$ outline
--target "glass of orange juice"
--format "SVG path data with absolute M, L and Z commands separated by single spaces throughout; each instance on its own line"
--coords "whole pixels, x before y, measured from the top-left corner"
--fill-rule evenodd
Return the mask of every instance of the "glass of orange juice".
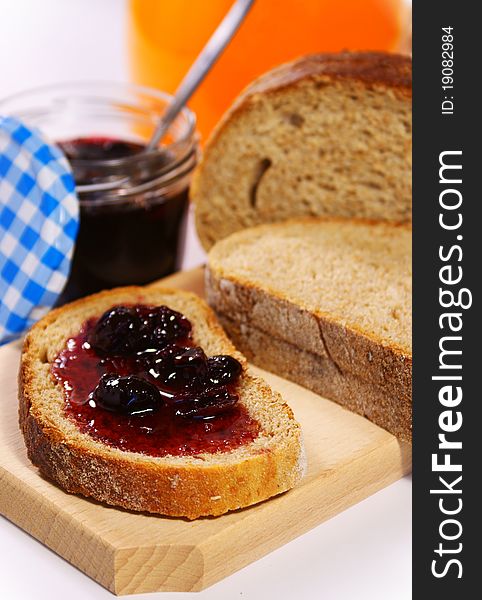
M 190 106 L 197 115 L 199 129 L 204 139 L 231 102 L 249 82 L 272 67 L 306 53 L 344 50 L 395 50 L 400 46 L 406 7 L 406 0 L 286 0 L 256 0 L 244 23 L 190 102 Z M 234 0 L 130 0 L 129 30 L 131 70 L 136 82 L 173 93 L 189 67 L 232 4 Z

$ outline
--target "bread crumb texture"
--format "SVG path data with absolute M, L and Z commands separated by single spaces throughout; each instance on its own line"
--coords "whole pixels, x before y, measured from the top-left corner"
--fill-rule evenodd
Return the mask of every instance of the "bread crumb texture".
M 307 218 L 250 228 L 236 233 L 217 243 L 209 253 L 206 277 L 207 298 L 218 314 L 226 330 L 238 347 L 257 365 L 293 380 L 362 414 L 405 440 L 411 437 L 412 316 L 411 311 L 411 226 L 359 220 Z
M 205 248 L 235 231 L 255 225 L 300 216 L 331 216 L 356 217 L 401 222 L 411 222 L 411 58 L 383 53 L 340 53 L 308 56 L 277 68 L 262 77 L 245 90 L 223 118 L 207 143 L 203 159 L 195 174 L 191 194 L 195 203 L 197 231 Z

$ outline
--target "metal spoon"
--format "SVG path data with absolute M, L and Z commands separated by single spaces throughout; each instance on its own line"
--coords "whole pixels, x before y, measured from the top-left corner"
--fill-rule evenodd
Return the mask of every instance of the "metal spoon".
M 255 0 L 237 0 L 231 8 L 213 34 L 185 76 L 175 93 L 172 100 L 161 117 L 156 129 L 146 148 L 147 152 L 155 149 L 176 117 L 185 105 L 233 37 L 253 4 Z

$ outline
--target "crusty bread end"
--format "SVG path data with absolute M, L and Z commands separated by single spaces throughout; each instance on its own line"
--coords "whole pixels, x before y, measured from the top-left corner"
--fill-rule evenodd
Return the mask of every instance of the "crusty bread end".
M 195 204 L 196 228 L 203 246 L 208 250 L 217 241 L 243 228 L 300 216 L 322 216 L 354 217 L 400 222 L 411 222 L 411 93 L 411 57 L 381 52 L 343 52 L 308 55 L 273 69 L 255 81 L 241 94 L 216 127 L 206 145 L 203 158 L 195 172 L 190 194 Z

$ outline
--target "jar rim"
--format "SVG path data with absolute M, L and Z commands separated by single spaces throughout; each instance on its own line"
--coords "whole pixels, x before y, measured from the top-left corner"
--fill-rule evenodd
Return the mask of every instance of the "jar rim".
M 172 100 L 173 96 L 166 92 L 145 86 L 127 82 L 100 80 L 74 80 L 63 82 L 53 83 L 29 88 L 0 99 L 0 112 L 8 106 L 8 112 L 21 118 L 32 112 L 36 108 L 34 100 L 37 95 L 41 99 L 43 94 L 55 93 L 57 91 L 67 93 L 71 92 L 73 96 L 92 95 L 92 99 L 103 100 L 108 99 L 116 101 L 123 100 L 123 105 L 142 108 L 142 101 L 133 99 L 122 99 L 122 94 L 136 94 L 147 99 L 159 101 L 166 105 Z M 196 132 L 196 115 L 185 105 L 176 119 L 183 118 L 183 127 L 179 137 L 172 136 L 173 141 L 162 146 L 163 149 L 180 155 L 180 158 L 169 165 L 161 175 L 166 182 L 176 178 L 175 173 L 191 154 L 198 142 L 198 136 Z M 131 166 L 137 162 L 160 153 L 159 148 L 147 153 L 142 153 L 115 159 L 76 159 L 72 162 L 81 167 L 121 168 L 125 165 Z M 86 193 L 118 190 L 123 181 L 118 180 L 76 186 L 80 202 L 84 202 L 82 195 Z M 125 192 L 128 196 L 136 192 L 138 188 L 131 188 Z M 21 105 L 30 98 L 32 99 L 31 105 Z M 22 108 L 15 108 L 16 104 Z M 155 113 L 153 108 L 150 112 Z
M 169 187 L 175 185 L 189 175 L 195 167 L 199 158 L 199 148 L 192 148 L 182 159 L 172 164 L 172 168 L 166 169 L 166 171 L 153 179 L 140 183 L 132 187 L 123 187 L 123 181 L 93 184 L 89 186 L 76 186 L 76 190 L 78 194 L 80 206 L 87 206 L 91 208 L 123 203 L 126 204 L 136 203 L 138 196 L 156 190 L 156 196 L 158 195 L 161 188 L 167 191 Z M 84 194 L 92 193 L 94 192 L 115 192 L 115 196 L 105 196 L 93 200 L 83 197 Z M 161 199 L 159 196 L 155 202 L 162 203 Z
M 0 98 L 0 112 L 6 105 L 13 104 L 37 94 L 52 92 L 58 90 L 66 91 L 87 88 L 101 88 L 113 90 L 117 89 L 120 92 L 131 92 L 141 94 L 154 99 L 163 101 L 166 105 L 174 98 L 170 93 L 153 88 L 128 82 L 101 80 L 70 80 L 72 81 L 61 82 L 31 87 L 2 98 Z M 194 112 L 185 105 L 179 114 L 185 117 L 187 125 L 186 129 L 180 137 L 166 147 L 173 148 L 189 140 L 193 135 L 196 129 L 196 116 Z M 130 161 L 134 157 L 127 157 L 118 159 L 100 159 L 91 162 L 102 163 L 108 165 L 113 165 L 122 164 L 122 161 Z

